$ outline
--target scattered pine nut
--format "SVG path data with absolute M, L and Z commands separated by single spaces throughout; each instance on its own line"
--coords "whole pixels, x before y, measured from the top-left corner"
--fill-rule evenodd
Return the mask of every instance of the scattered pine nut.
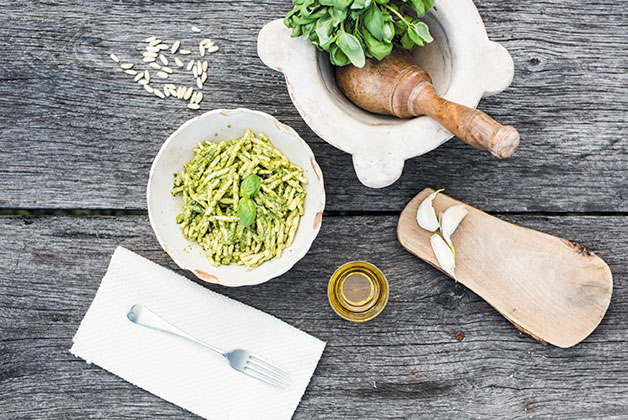
M 200 103 L 203 99 L 203 93 L 201 92 L 208 77 L 207 73 L 209 65 L 208 60 L 190 60 L 185 64 L 181 56 L 192 55 L 192 50 L 182 49 L 180 40 L 174 40 L 170 46 L 154 36 L 143 39 L 147 44 L 142 52 L 142 62 L 147 63 L 140 71 L 141 62 L 135 70 L 136 63 L 128 62 L 120 62 L 120 58 L 114 53 L 109 54 L 110 59 L 118 64 L 123 72 L 133 77 L 134 81 L 142 86 L 148 92 L 160 98 L 174 97 L 188 101 L 187 107 L 195 110 L 200 108 Z M 170 62 L 174 62 L 178 68 L 184 68 L 194 76 L 196 86 L 177 86 L 171 83 L 164 84 L 160 89 L 150 86 L 151 75 L 147 67 L 157 70 L 154 74 L 161 79 L 167 79 L 175 73 L 175 66 L 169 67 Z M 201 58 L 219 49 L 210 38 L 201 39 L 198 47 Z M 192 32 L 201 32 L 200 28 L 192 25 Z M 166 58 L 165 51 L 173 54 L 172 58 Z M 179 56 L 175 56 L 178 52 Z
M 173 44 L 171 49 L 171 53 L 174 54 L 176 53 L 180 45 L 180 40 L 176 40 Z

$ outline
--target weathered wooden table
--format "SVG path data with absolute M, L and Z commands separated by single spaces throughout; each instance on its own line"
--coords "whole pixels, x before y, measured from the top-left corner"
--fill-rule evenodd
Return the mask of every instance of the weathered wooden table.
M 322 230 L 310 253 L 286 275 L 260 286 L 241 289 L 210 288 L 268 312 L 326 341 L 328 345 L 294 419 L 543 418 L 561 419 L 628 418 L 628 242 L 628 148 L 623 132 L 628 124 L 628 13 L 622 0 L 593 3 L 573 0 L 529 1 L 477 0 L 490 37 L 504 44 L 515 58 L 514 84 L 503 94 L 483 100 L 480 106 L 501 122 L 517 125 L 523 140 L 516 156 L 501 162 L 454 139 L 428 155 L 408 161 L 402 180 L 383 190 L 366 189 L 357 180 L 349 157 L 314 136 L 293 108 L 281 75 L 265 67 L 256 55 L 256 34 L 265 22 L 283 15 L 291 7 L 288 0 L 240 1 L 19 2 L 0 0 L 0 12 L 0 192 L 0 419 L 179 419 L 196 417 L 70 354 L 71 339 L 94 296 L 114 248 L 119 244 L 172 269 L 177 267 L 160 248 L 148 224 L 144 191 L 150 163 L 167 135 L 195 113 L 176 101 L 159 100 L 128 80 L 108 57 L 110 51 L 130 55 L 142 39 L 153 34 L 167 39 L 192 37 L 190 24 L 201 26 L 222 48 L 213 57 L 202 109 L 243 106 L 268 112 L 296 129 L 309 142 L 324 172 L 328 201 Z M 580 242 L 609 262 L 614 275 L 614 294 L 608 313 L 597 330 L 581 344 L 568 350 L 542 345 L 517 330 L 479 297 L 404 251 L 395 239 L 396 220 L 403 206 L 424 186 L 446 187 L 449 194 L 507 220 Z M 381 267 L 391 281 L 390 305 L 379 318 L 362 326 L 338 319 L 327 304 L 326 287 L 329 276 L 342 262 L 365 259 Z

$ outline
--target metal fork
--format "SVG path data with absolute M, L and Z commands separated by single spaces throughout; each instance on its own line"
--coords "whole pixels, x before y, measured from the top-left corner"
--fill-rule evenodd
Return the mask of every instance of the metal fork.
M 167 333 L 183 338 L 200 345 L 220 354 L 226 358 L 232 368 L 244 374 L 271 385 L 281 388 L 286 388 L 289 383 L 289 378 L 286 372 L 270 363 L 251 353 L 243 349 L 238 349 L 228 352 L 222 350 L 206 343 L 192 336 L 169 323 L 151 311 L 147 308 L 140 304 L 134 304 L 127 313 L 127 318 L 132 322 L 138 325 Z

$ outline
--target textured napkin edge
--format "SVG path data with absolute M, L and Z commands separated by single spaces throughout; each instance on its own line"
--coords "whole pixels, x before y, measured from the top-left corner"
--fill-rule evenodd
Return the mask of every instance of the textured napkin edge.
M 133 252 L 121 246 L 117 246 L 109 261 L 105 274 L 103 275 L 99 285 L 93 297 L 89 306 L 85 312 L 77 329 L 75 333 L 72 338 L 73 346 L 69 349 L 70 353 L 84 360 L 89 364 L 93 363 L 92 362 L 78 355 L 73 351 L 75 347 L 74 343 L 79 332 L 81 330 L 86 319 L 87 314 L 89 313 L 96 301 L 96 298 L 103 287 L 104 279 L 108 276 L 110 271 L 112 267 L 112 263 L 114 259 L 118 253 L 123 253 L 128 252 L 132 253 Z M 136 254 L 140 257 L 145 259 L 145 258 Z
M 150 264 L 156 267 L 156 269 L 163 272 L 168 275 L 174 275 L 181 279 L 191 283 L 192 287 L 214 294 L 216 297 L 236 302 L 262 314 L 278 321 L 300 333 L 307 335 L 317 341 L 320 347 L 317 359 L 312 369 L 308 374 L 309 379 L 301 394 L 293 411 L 292 416 L 293 417 L 298 408 L 318 366 L 327 344 L 326 342 L 272 315 L 252 306 L 226 296 L 197 284 L 183 276 L 159 264 L 121 246 L 117 246 L 110 260 L 106 271 L 102 278 L 99 286 L 72 339 L 73 344 L 69 350 L 72 355 L 84 361 L 89 365 L 94 365 L 103 370 L 150 394 L 155 396 L 169 404 L 173 405 L 193 414 L 197 415 L 208 420 L 213 420 L 203 416 L 164 397 L 138 384 L 131 380 L 117 374 L 104 367 L 96 361 L 89 360 L 89 359 L 80 355 L 75 340 L 81 329 L 89 311 L 96 302 L 96 298 L 103 287 L 104 280 L 110 272 L 114 258 L 119 254 L 129 254 L 134 257 L 141 259 Z

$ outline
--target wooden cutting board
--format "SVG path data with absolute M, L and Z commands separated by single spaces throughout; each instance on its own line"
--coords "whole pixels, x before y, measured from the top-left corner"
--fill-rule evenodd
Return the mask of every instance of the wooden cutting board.
M 452 236 L 456 252 L 456 276 L 459 281 L 484 299 L 518 328 L 539 340 L 564 348 L 573 346 L 587 337 L 602 320 L 610 303 L 613 283 L 610 268 L 603 260 L 580 245 L 573 242 L 506 222 L 465 204 L 469 213 Z M 403 211 L 398 224 L 398 238 L 404 248 L 435 267 L 440 269 L 430 244 L 431 233 L 419 227 L 416 220 L 418 205 L 434 190 L 426 188 L 414 198 Z M 441 193 L 432 203 L 437 215 L 449 207 L 461 202 Z

